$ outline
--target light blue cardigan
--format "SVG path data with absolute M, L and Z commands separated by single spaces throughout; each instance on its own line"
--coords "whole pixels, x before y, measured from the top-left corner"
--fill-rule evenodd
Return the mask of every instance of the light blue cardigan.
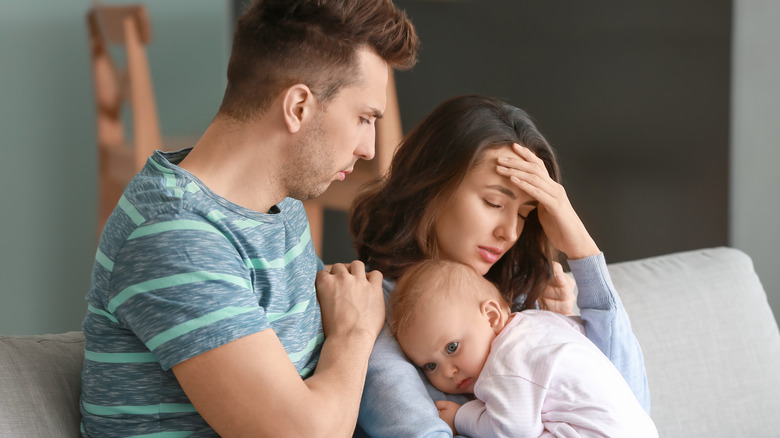
M 439 418 L 434 400 L 448 399 L 462 404 L 467 400 L 464 396 L 444 394 L 432 387 L 419 369 L 407 360 L 386 326 L 379 335 L 370 358 L 365 386 L 361 403 L 358 424 L 371 438 L 420 437 L 453 437 L 449 426 Z M 612 362 L 623 376 L 645 410 L 649 412 L 650 401 L 645 368 L 640 346 L 632 331 L 628 316 L 611 281 L 603 254 L 577 260 L 569 260 L 569 264 L 578 287 L 577 303 L 587 336 Z M 395 288 L 395 282 L 386 279 L 383 284 L 386 300 Z

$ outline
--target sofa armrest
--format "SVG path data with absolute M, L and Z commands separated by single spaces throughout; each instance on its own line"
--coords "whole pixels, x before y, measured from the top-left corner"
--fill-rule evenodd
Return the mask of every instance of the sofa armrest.
M 80 421 L 79 400 L 81 389 L 81 372 L 84 355 L 84 338 L 82 332 L 70 332 L 64 334 L 33 336 L 0 336 L 0 426 L 0 437 L 80 437 Z
M 646 365 L 651 396 L 651 413 L 661 437 L 776 436 L 780 430 L 780 355 L 780 332 L 750 258 L 741 251 L 730 248 L 712 248 L 608 265 L 615 285 L 631 318 L 632 327 L 642 347 Z

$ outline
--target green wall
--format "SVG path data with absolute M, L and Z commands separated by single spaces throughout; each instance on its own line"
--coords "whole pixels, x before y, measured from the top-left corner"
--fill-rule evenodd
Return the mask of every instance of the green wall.
M 85 20 L 89 0 L 23 2 L 14 0 L 0 0 L 0 334 L 35 334 L 79 329 L 95 246 L 96 182 L 96 148 L 93 99 Z M 780 55 L 776 48 L 780 10 L 775 0 L 734 1 L 734 34 L 732 76 L 730 210 L 729 226 L 730 244 L 751 254 L 777 317 L 780 313 L 780 273 L 775 267 L 780 236 L 775 225 L 780 219 L 776 192 L 780 182 L 773 166 L 780 160 L 779 99 L 775 83 L 780 71 Z M 163 133 L 167 136 L 198 136 L 208 124 L 219 103 L 225 84 L 224 74 L 229 50 L 233 2 L 206 0 L 174 0 L 147 2 L 153 24 L 153 44 L 148 48 Z
M 32 2 L 0 0 L 0 203 L 2 210 L 0 232 L 0 334 L 35 334 L 78 330 L 86 307 L 83 298 L 89 286 L 89 279 L 95 248 L 97 159 L 93 95 L 85 16 L 90 3 L 86 0 L 69 1 L 39 0 Z M 163 136 L 199 136 L 215 113 L 225 87 L 225 73 L 232 29 L 232 10 L 229 3 L 210 0 L 179 0 L 162 2 L 146 1 L 152 22 L 153 41 L 148 51 Z

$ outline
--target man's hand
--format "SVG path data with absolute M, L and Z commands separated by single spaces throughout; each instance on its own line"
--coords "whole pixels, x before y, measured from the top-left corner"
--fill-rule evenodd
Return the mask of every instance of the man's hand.
M 385 315 L 385 306 L 382 290 L 382 274 L 378 271 L 372 271 L 366 274 L 364 264 L 359 261 L 353 261 L 350 265 L 334 264 L 330 269 L 318 272 L 316 280 L 316 287 L 318 299 L 321 307 L 323 327 L 326 337 L 333 335 L 347 334 L 356 331 L 365 331 L 375 339 L 378 335 L 384 323 Z
M 378 272 L 365 273 L 364 265 L 359 261 L 348 265 L 334 265 L 330 270 L 318 272 L 316 283 L 326 336 L 316 370 L 308 379 L 302 379 L 272 328 L 248 335 L 198 355 L 173 367 L 175 376 L 201 416 L 222 436 L 351 436 L 355 426 L 369 357 L 373 344 L 383 324 L 385 312 L 381 286 L 382 275 Z
M 450 427 L 454 435 L 458 434 L 454 424 L 455 417 L 457 412 L 461 405 L 451 401 L 445 400 L 435 402 L 440 418 L 446 422 Z
M 564 273 L 561 265 L 557 262 L 553 262 L 553 277 L 548 283 L 544 290 L 540 303 L 541 310 L 547 310 L 569 316 L 573 314 L 572 310 L 576 299 L 574 292 L 575 283 L 574 279 Z

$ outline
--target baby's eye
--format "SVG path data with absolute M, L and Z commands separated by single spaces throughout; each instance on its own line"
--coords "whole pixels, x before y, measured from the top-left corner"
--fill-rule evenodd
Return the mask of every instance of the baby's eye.
M 436 363 L 428 363 L 423 366 L 423 367 L 426 372 L 433 372 L 436 368 L 437 367 Z
M 446 349 L 447 353 L 451 354 L 456 352 L 458 348 L 459 343 L 457 342 L 450 342 L 446 347 Z

